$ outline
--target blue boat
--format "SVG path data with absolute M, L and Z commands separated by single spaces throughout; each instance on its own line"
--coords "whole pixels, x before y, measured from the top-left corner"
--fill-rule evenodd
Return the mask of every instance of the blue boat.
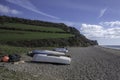
M 56 55 L 65 55 L 65 53 L 55 51 L 47 50 L 32 50 L 34 51 L 30 51 L 29 54 L 30 56 L 34 56 L 34 54 L 43 54 Z
M 53 51 L 62 52 L 67 53 L 68 51 L 68 49 L 66 48 L 54 48 Z

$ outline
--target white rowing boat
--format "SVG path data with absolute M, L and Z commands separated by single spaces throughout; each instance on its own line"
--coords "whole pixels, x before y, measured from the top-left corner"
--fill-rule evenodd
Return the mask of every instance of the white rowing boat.
M 57 56 L 53 55 L 41 54 L 36 54 L 33 56 L 33 60 L 31 61 L 38 62 L 46 62 L 53 63 L 66 64 L 70 64 L 71 62 L 71 58 L 66 56 Z

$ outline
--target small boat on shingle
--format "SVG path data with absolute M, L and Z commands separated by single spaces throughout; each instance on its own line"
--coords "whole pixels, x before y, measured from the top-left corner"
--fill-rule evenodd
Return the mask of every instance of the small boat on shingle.
M 65 53 L 55 51 L 47 50 L 32 50 L 34 51 L 30 51 L 29 54 L 30 56 L 34 56 L 36 54 L 46 54 L 59 55 L 65 55 Z
M 46 63 L 52 63 L 65 64 L 70 64 L 71 62 L 71 57 L 67 56 L 56 55 L 44 54 L 36 54 L 33 56 L 33 60 L 31 61 L 36 62 L 46 62 L 44 63 L 48 62 Z
M 66 53 L 68 52 L 68 49 L 66 48 L 54 48 L 53 51 L 61 52 Z

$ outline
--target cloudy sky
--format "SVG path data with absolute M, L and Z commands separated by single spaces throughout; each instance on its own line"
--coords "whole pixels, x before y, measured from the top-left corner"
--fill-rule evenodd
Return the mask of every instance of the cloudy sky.
M 78 30 L 88 38 L 90 39 L 97 40 L 100 45 L 120 45 L 120 10 L 119 6 L 120 4 L 120 0 L 0 0 L 0 15 L 5 15 L 24 18 L 30 19 L 34 19 L 48 21 L 62 23 L 60 22 L 67 24 L 67 25 L 76 27 Z

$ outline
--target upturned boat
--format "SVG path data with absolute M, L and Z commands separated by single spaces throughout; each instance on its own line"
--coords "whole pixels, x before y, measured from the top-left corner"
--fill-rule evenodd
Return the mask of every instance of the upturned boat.
M 52 63 L 65 64 L 70 64 L 71 62 L 71 57 L 65 56 L 57 55 L 43 54 L 36 54 L 33 56 L 33 60 L 31 61 L 38 62 L 43 62 Z

